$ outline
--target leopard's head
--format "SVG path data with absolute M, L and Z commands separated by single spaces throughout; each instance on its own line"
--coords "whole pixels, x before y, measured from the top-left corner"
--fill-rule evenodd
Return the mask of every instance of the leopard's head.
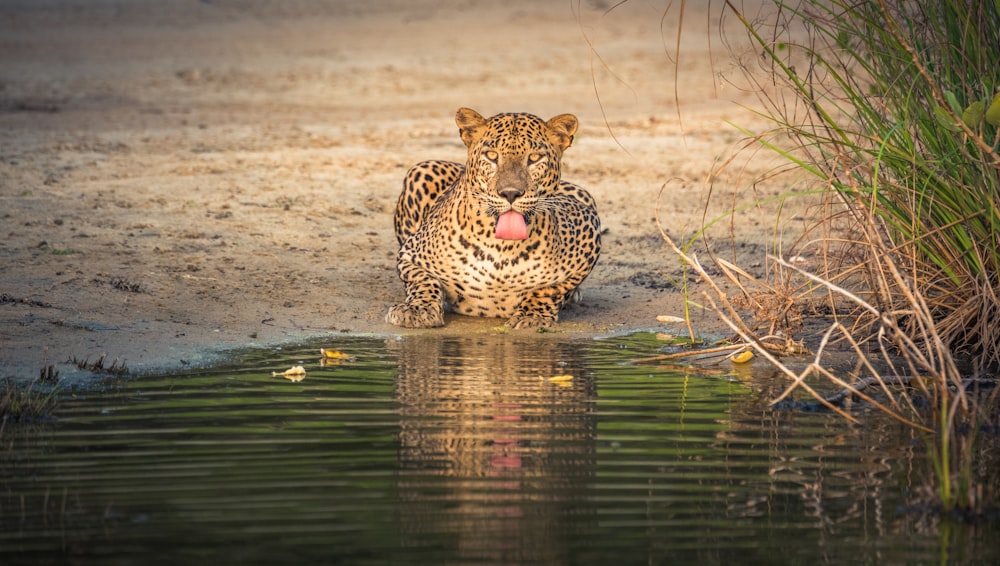
M 455 118 L 462 138 L 468 148 L 466 171 L 471 196 L 484 213 L 497 219 L 497 237 L 503 239 L 523 239 L 527 237 L 525 218 L 529 220 L 536 207 L 543 206 L 545 198 L 560 182 L 560 162 L 563 151 L 570 146 L 578 126 L 578 119 L 570 114 L 561 114 L 547 121 L 530 114 L 520 113 L 499 114 L 487 119 L 472 109 L 460 108 Z

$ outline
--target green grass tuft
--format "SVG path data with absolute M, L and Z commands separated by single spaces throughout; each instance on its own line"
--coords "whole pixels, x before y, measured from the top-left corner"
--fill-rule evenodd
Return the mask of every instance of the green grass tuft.
M 0 424 L 31 422 L 50 416 L 57 405 L 57 398 L 54 387 L 46 391 L 37 387 L 37 382 L 26 386 L 17 383 L 6 377 L 0 386 Z

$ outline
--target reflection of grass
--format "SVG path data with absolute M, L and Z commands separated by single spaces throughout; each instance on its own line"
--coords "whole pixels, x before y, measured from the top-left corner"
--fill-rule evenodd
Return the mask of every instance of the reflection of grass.
M 871 350 L 902 360 L 889 380 L 866 361 L 862 367 L 888 397 L 883 401 L 854 392 L 926 435 L 933 449 L 939 501 L 945 509 L 979 509 L 992 494 L 981 493 L 975 477 L 975 434 L 957 435 L 957 429 L 974 430 L 995 408 L 995 396 L 988 399 L 970 390 L 979 384 L 959 369 L 958 357 L 971 359 L 972 374 L 980 375 L 1000 364 L 1000 215 L 1000 97 L 993 98 L 1000 84 L 1000 12 L 993 1 L 956 0 L 928 3 L 865 0 L 856 2 L 809 0 L 791 5 L 775 0 L 778 15 L 773 25 L 748 19 L 728 1 L 763 55 L 766 79 L 757 83 L 765 112 L 776 128 L 757 139 L 810 174 L 831 191 L 840 206 L 827 210 L 827 220 L 847 221 L 851 236 L 837 266 L 828 265 L 820 278 L 785 262 L 778 262 L 860 313 L 855 326 L 834 322 L 822 344 L 837 338 L 850 344 L 863 361 Z M 796 375 L 774 360 L 794 381 L 789 390 L 807 386 L 803 380 L 810 375 L 828 378 L 842 387 L 852 387 L 822 368 L 822 347 L 814 365 Z M 932 400 L 933 411 L 922 410 L 911 393 Z M 819 240 L 827 251 L 833 239 L 826 235 Z

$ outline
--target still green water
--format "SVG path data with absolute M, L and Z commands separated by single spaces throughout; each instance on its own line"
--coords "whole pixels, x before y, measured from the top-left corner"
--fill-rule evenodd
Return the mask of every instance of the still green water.
M 996 563 L 1000 558 L 997 524 L 954 524 L 910 509 L 928 484 L 924 445 L 905 429 L 874 414 L 855 427 L 828 413 L 770 409 L 767 402 L 782 387 L 762 364 L 734 367 L 725 361 L 711 374 L 627 362 L 656 353 L 659 345 L 648 335 L 593 341 L 515 335 L 452 337 L 428 335 L 402 338 L 344 338 L 289 348 L 245 352 L 229 367 L 65 389 L 54 422 L 6 427 L 0 438 L 0 564 L 174 564 L 285 563 L 402 564 L 633 564 Z M 320 364 L 319 347 L 335 348 L 353 357 L 341 363 Z M 296 382 L 271 374 L 301 363 L 308 375 Z M 545 378 L 572 375 L 566 385 Z

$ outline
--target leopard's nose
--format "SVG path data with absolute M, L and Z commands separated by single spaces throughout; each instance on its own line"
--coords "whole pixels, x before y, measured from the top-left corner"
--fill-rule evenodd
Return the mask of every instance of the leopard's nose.
M 523 195 L 523 191 L 518 190 L 510 188 L 499 191 L 499 194 L 504 198 L 510 203 L 512 203 L 518 198 Z

